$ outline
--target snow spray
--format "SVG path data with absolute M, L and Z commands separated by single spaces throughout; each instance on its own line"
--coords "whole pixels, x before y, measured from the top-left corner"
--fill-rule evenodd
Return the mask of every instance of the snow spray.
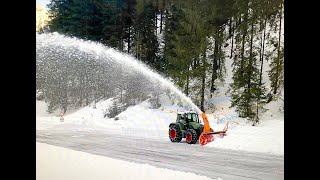
M 148 86 L 154 89 L 168 89 L 172 92 L 176 93 L 182 100 L 191 106 L 191 108 L 199 114 L 201 114 L 201 110 L 191 101 L 191 99 L 181 92 L 172 82 L 165 78 L 155 71 L 150 68 L 145 64 L 128 54 L 126 54 L 97 42 L 90 41 L 64 35 L 57 33 L 41 33 L 43 34 L 36 33 L 36 51 L 37 65 L 42 64 L 42 68 L 48 67 L 51 64 L 55 63 L 54 69 L 48 69 L 48 71 L 59 71 L 60 68 L 67 66 L 75 66 L 73 69 L 79 68 L 74 65 L 75 63 L 90 63 L 89 59 L 96 63 L 91 66 L 103 63 L 103 65 L 109 73 L 107 77 L 116 76 L 115 79 L 120 81 L 125 76 L 137 76 L 139 80 L 147 82 Z M 119 75 L 119 72 L 125 72 L 125 74 Z M 74 63 L 67 63 L 71 61 L 76 62 Z M 99 77 L 99 72 L 95 75 Z

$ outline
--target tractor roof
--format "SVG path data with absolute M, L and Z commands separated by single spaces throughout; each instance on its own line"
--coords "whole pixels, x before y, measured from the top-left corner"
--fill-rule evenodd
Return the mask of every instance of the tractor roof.
M 182 111 L 184 112 L 180 111 L 182 112 L 177 112 L 177 114 L 184 114 L 189 113 L 193 113 L 198 114 L 194 111 Z

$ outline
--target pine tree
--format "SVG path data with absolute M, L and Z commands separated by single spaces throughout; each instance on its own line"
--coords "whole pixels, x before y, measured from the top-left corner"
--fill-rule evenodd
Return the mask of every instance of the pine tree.
M 180 4 L 175 4 L 170 7 L 168 14 L 166 15 L 167 19 L 165 37 L 166 43 L 165 50 L 165 54 L 167 62 L 167 72 L 175 81 L 178 86 L 182 88 L 187 84 L 185 89 L 185 93 L 188 94 L 189 89 L 188 84 L 191 74 L 190 69 L 190 65 L 192 61 L 197 55 L 195 55 L 194 50 L 195 49 L 192 40 L 192 25 L 188 21 L 185 16 L 185 12 L 183 12 Z
M 275 27 L 275 31 L 278 32 L 278 40 L 273 44 L 277 53 L 272 59 L 270 66 L 271 68 L 269 72 L 269 76 L 270 78 L 273 95 L 277 95 L 279 89 L 281 90 L 282 86 L 283 88 L 284 76 L 284 51 L 282 39 L 282 27 L 283 6 L 281 2 L 277 6 L 280 10 L 276 17 L 278 20 L 278 27 L 279 28 Z
M 258 19 L 258 6 L 257 2 L 249 2 L 248 0 L 247 4 L 244 16 L 244 21 L 241 22 L 246 24 L 241 26 L 248 29 L 240 29 L 237 40 L 238 52 L 240 53 L 240 57 L 235 55 L 234 68 L 234 72 L 233 79 L 234 81 L 231 85 L 232 102 L 231 107 L 235 106 L 239 113 L 240 117 L 248 117 L 250 121 L 252 121 L 254 125 L 259 122 L 258 114 L 260 109 L 262 109 L 265 103 L 266 93 L 266 89 L 261 82 L 261 70 L 258 68 L 257 59 L 258 54 L 257 49 L 258 49 L 255 45 L 254 40 L 256 36 L 257 28 L 255 27 L 257 23 Z M 244 47 L 247 43 L 250 47 Z M 245 37 L 248 35 L 249 39 Z M 242 39 L 238 38 L 242 36 Z M 250 49 L 245 51 L 244 49 Z
M 160 70 L 159 57 L 157 56 L 159 49 L 158 41 L 156 35 L 156 27 L 154 26 L 155 22 L 155 15 L 153 7 L 151 1 L 143 1 L 141 0 L 137 2 L 135 14 L 134 25 L 132 32 L 134 41 L 132 46 L 132 50 L 136 58 L 142 61 L 151 67 Z
M 103 21 L 102 14 L 102 9 L 103 1 L 101 0 L 92 1 L 88 0 L 68 0 L 62 1 L 58 0 L 54 0 L 48 5 L 52 20 L 50 22 L 49 26 L 51 31 L 56 31 L 64 34 L 71 35 L 76 37 L 98 41 L 102 38 L 102 19 Z

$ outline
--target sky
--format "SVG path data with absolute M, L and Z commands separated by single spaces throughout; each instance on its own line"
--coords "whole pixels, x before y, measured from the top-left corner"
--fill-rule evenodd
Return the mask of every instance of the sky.
M 46 7 L 46 5 L 50 3 L 50 0 L 36 0 L 37 4 L 39 3 L 41 6 Z

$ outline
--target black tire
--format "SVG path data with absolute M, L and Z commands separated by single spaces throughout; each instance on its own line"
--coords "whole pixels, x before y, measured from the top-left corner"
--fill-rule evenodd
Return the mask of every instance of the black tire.
M 188 129 L 186 133 L 186 140 L 188 144 L 195 144 L 197 142 L 198 138 L 197 132 L 193 129 Z
M 173 142 L 180 142 L 182 139 L 182 132 L 181 132 L 179 127 L 176 125 L 171 125 L 169 128 L 169 132 L 168 130 L 169 135 L 169 139 Z

